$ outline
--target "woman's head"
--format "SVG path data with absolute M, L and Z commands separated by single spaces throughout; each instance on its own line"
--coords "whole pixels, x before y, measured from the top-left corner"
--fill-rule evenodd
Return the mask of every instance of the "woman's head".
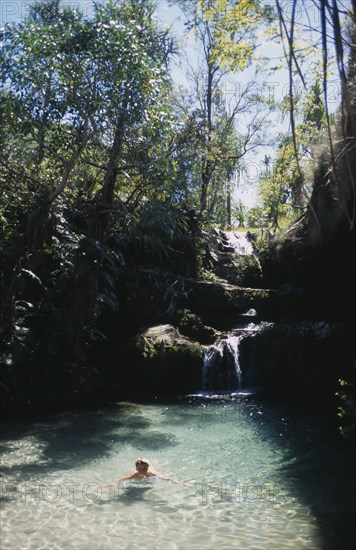
M 138 471 L 147 471 L 149 467 L 149 463 L 146 459 L 142 458 L 138 458 L 135 463 L 136 469 Z

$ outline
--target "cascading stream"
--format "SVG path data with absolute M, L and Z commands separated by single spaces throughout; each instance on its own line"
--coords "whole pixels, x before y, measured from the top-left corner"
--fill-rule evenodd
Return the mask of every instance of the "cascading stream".
M 247 237 L 247 232 L 243 232 L 225 231 L 224 234 L 227 240 L 227 244 L 233 249 L 234 253 L 244 256 L 249 255 L 253 255 L 254 253 L 252 244 Z
M 252 379 L 258 386 L 258 372 L 257 365 L 251 365 L 251 358 L 254 364 L 253 360 L 255 348 L 255 338 L 256 334 L 272 326 L 272 323 L 264 322 L 260 322 L 259 324 L 251 323 L 243 327 L 236 328 L 228 335 L 224 338 L 218 339 L 215 344 L 205 348 L 203 361 L 202 380 L 202 387 L 203 391 L 233 391 L 241 390 L 247 382 L 250 386 Z M 248 365 L 243 370 L 240 359 L 240 343 L 247 338 L 251 339 Z M 246 316 L 251 315 L 250 311 L 256 313 L 253 309 L 246 313 Z M 248 373 L 245 372 L 248 367 Z
M 218 342 L 214 345 L 209 347 L 205 352 L 203 367 L 203 391 L 218 390 L 230 390 L 234 391 L 241 388 L 242 374 L 239 362 L 239 344 L 244 335 L 231 336 Z

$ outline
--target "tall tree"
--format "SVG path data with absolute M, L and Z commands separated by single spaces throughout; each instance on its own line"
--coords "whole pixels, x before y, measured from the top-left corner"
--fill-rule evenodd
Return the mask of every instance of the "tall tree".
M 249 94 L 254 86 L 253 81 L 242 87 L 228 98 L 224 97 L 222 84 L 224 79 L 229 73 L 244 70 L 251 62 L 256 42 L 256 30 L 266 14 L 258 1 L 251 0 L 235 3 L 227 1 L 207 0 L 196 2 L 189 0 L 178 1 L 185 15 L 187 31 L 194 34 L 200 53 L 200 59 L 197 66 L 191 66 L 189 77 L 192 81 L 195 92 L 195 109 L 190 113 L 190 117 L 200 118 L 201 153 L 200 158 L 200 210 L 206 213 L 209 209 L 208 199 L 214 176 L 219 166 L 224 163 L 230 166 L 234 156 L 235 164 L 251 148 L 256 146 L 254 139 L 261 126 L 261 119 L 255 115 L 245 134 L 239 141 L 239 151 L 229 155 L 229 160 L 219 147 L 225 137 L 234 132 L 234 127 L 238 114 L 244 112 L 251 106 Z M 225 108 L 225 116 L 221 117 L 222 101 L 227 101 Z
M 321 0 L 313 5 L 317 16 L 312 25 L 306 16 L 302 21 L 298 21 L 298 14 L 304 13 L 305 5 L 304 0 L 293 0 L 287 11 L 282 2 L 275 0 L 280 23 L 280 36 L 285 49 L 289 73 L 289 100 L 291 128 L 296 159 L 299 164 L 298 147 L 296 132 L 295 79 L 299 78 L 305 89 L 306 85 L 305 72 L 302 68 L 307 56 L 312 56 L 320 61 L 321 69 L 321 86 L 323 94 L 323 107 L 327 125 L 329 148 L 331 157 L 332 171 L 339 193 L 339 198 L 350 227 L 354 227 L 356 218 L 356 183 L 354 175 L 352 156 L 353 144 L 356 138 L 356 128 L 354 106 L 354 67 L 355 47 L 354 43 L 355 29 L 355 1 L 349 1 L 343 2 L 336 0 L 329 1 Z M 338 79 L 340 91 L 340 107 L 341 121 L 340 128 L 344 145 L 341 157 L 337 152 L 338 144 L 334 142 L 332 127 L 333 118 L 330 109 L 330 91 L 335 89 L 335 79 Z M 304 47 L 301 51 L 298 44 L 298 27 L 301 23 L 303 31 Z M 341 164 L 346 167 L 348 175 L 341 177 L 338 165 L 343 157 Z M 333 81 L 330 87 L 329 74 L 333 74 Z M 309 47 L 304 46 L 308 37 Z M 314 210 L 315 219 L 318 225 L 317 217 Z M 314 207 L 311 202 L 310 207 L 313 211 Z
M 144 178 L 144 166 L 132 152 L 142 149 L 143 135 L 153 142 L 162 130 L 165 121 L 173 118 L 167 111 L 165 97 L 168 78 L 167 63 L 173 46 L 168 31 L 161 30 L 153 17 L 154 4 L 147 0 L 137 0 L 110 2 L 95 8 L 93 16 L 87 19 L 74 9 L 64 7 L 56 0 L 36 4 L 32 17 L 17 25 L 8 25 L 0 53 L 1 103 L 3 146 L 0 153 L 0 180 L 4 189 L 0 209 L 6 221 L 6 237 L 2 243 L 5 256 L 15 254 L 0 290 L 4 300 L 4 314 L 0 313 L 0 323 L 11 328 L 19 293 L 18 286 L 26 278 L 37 283 L 44 293 L 47 286 L 40 279 L 45 273 L 50 285 L 54 284 L 62 294 L 59 316 L 63 340 L 70 332 L 72 344 L 78 339 L 94 314 L 101 284 L 114 284 L 112 276 L 103 277 L 104 263 L 112 269 L 120 263 L 120 257 L 108 258 L 107 247 L 110 226 L 116 223 L 116 214 L 127 193 L 127 181 L 130 175 L 118 177 L 127 166 L 127 161 L 134 158 L 136 171 Z M 74 218 L 81 219 L 78 234 L 73 230 Z M 20 245 L 11 250 L 11 240 L 16 240 Z M 111 289 L 112 303 L 116 299 Z M 64 277 L 59 276 L 61 265 Z M 64 240 L 59 245 L 58 236 Z
M 112 204 L 117 183 L 118 167 L 122 155 L 124 139 L 128 129 L 151 119 L 164 116 L 165 109 L 161 91 L 165 79 L 167 62 L 173 44 L 166 31 L 159 30 L 152 16 L 155 7 L 149 0 L 109 2 L 103 6 L 96 6 L 93 19 L 87 20 L 77 11 L 60 7 L 58 0 L 52 0 L 48 3 L 35 5 L 33 18 L 17 26 L 9 27 L 1 53 L 2 68 L 1 77 L 6 94 L 8 122 L 17 144 L 24 138 L 29 145 L 26 149 L 27 156 L 34 149 L 33 159 L 38 169 L 49 162 L 61 167 L 61 178 L 47 192 L 44 199 L 47 208 L 64 192 L 90 143 L 94 140 L 102 145 L 101 164 L 105 165 L 101 188 L 97 187 L 97 192 L 105 206 L 105 212 Z M 15 158 L 14 148 L 6 150 L 9 158 Z M 48 188 L 48 177 L 43 185 Z M 22 156 L 23 148 L 16 151 Z M 101 231 L 103 237 L 105 223 Z

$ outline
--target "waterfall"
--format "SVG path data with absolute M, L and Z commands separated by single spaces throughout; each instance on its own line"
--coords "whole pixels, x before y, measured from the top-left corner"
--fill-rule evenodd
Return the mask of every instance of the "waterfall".
M 226 338 L 222 339 L 206 350 L 204 355 L 203 372 L 203 388 L 205 391 L 216 390 L 229 390 L 234 391 L 241 388 L 241 381 L 242 375 L 239 362 L 239 343 L 243 336 L 241 335 L 237 336 L 233 335 Z
M 257 324 L 251 323 L 244 325 L 236 326 L 225 338 L 221 337 L 213 345 L 205 347 L 203 362 L 202 379 L 202 387 L 203 391 L 228 391 L 233 392 L 248 387 L 255 387 L 260 385 L 260 361 L 261 363 L 260 348 L 257 338 L 259 334 L 273 327 L 273 323 L 264 321 Z M 240 358 L 240 344 L 244 339 L 244 346 Z M 246 315 L 251 316 L 255 314 L 255 310 L 249 310 Z
M 224 234 L 226 238 L 227 245 L 237 254 L 244 256 L 249 255 L 253 255 L 254 253 L 253 247 L 251 243 L 247 237 L 247 232 L 243 232 L 225 231 Z

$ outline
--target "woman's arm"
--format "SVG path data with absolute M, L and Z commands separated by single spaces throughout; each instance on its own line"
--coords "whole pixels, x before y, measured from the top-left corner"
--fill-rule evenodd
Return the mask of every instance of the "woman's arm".
M 193 487 L 192 485 L 181 482 L 178 481 L 168 477 L 162 476 L 158 474 L 155 474 L 155 476 L 163 480 L 170 481 L 176 484 L 190 488 L 194 488 Z
M 97 486 L 100 488 L 102 488 L 113 485 L 113 484 L 118 483 L 125 480 L 131 479 L 135 477 L 136 472 L 132 472 L 115 480 L 112 481 L 112 482 L 102 485 Z

